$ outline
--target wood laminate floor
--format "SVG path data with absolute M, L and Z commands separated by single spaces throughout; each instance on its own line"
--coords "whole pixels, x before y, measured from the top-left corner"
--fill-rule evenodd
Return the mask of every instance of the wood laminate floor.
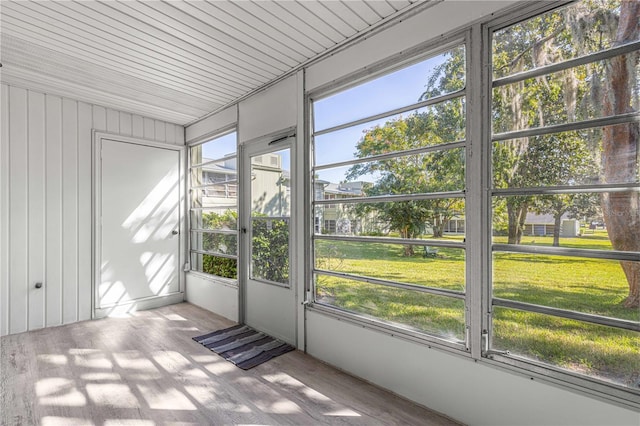
M 192 340 L 194 336 L 233 325 L 230 321 L 190 304 L 184 303 L 140 312 L 126 318 L 111 318 L 74 324 L 3 337 L 1 341 L 0 382 L 1 386 L 0 419 L 3 425 L 142 425 L 225 425 L 229 424 L 294 425 L 332 424 L 343 425 L 411 424 L 418 425 L 454 425 L 451 420 L 326 365 L 299 351 L 290 352 L 248 371 L 243 371 Z

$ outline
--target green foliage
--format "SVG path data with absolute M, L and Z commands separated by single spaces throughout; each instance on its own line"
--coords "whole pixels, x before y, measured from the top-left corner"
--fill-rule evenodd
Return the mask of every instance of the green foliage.
M 237 234 L 211 233 L 204 233 L 202 236 L 202 249 L 208 251 L 227 254 L 237 254 Z M 203 224 L 205 229 L 220 230 L 237 230 L 237 211 L 226 210 L 222 215 L 214 212 L 203 214 Z
M 200 245 L 202 250 L 211 251 L 224 254 L 237 255 L 237 236 L 233 234 L 203 233 L 198 236 L 201 238 Z M 203 272 L 222 277 L 233 279 L 237 279 L 237 260 L 213 255 L 203 255 L 202 262 Z M 221 214 L 213 212 L 203 214 L 202 217 L 203 228 L 215 230 L 233 230 L 237 229 L 237 212 L 228 210 Z
M 285 284 L 289 284 L 289 223 L 288 218 L 280 218 L 276 219 L 268 218 L 262 218 L 260 214 L 252 216 L 252 277 L 263 279 L 274 282 Z
M 203 257 L 203 272 L 222 277 L 233 279 L 237 279 L 237 260 L 228 258 L 219 257 L 205 254 Z
M 354 180 L 365 175 L 376 174 L 380 176 L 375 183 L 362 187 L 366 196 L 377 196 L 428 193 L 464 189 L 464 155 L 462 149 L 452 149 L 423 154 L 402 155 L 395 158 L 354 165 L 349 171 L 348 180 Z M 358 143 L 356 156 L 363 158 L 375 155 L 403 151 L 437 144 L 455 139 L 450 129 L 448 134 L 440 128 L 444 125 L 437 120 L 435 112 L 414 113 L 406 118 L 395 119 L 369 130 Z M 389 229 L 398 231 L 403 238 L 416 238 L 424 232 L 427 224 L 434 230 L 434 236 L 442 236 L 443 228 L 456 211 L 463 209 L 463 202 L 458 199 L 429 200 L 375 203 L 358 205 L 354 208 L 358 214 L 374 214 L 379 221 L 387 224 Z M 407 255 L 412 255 L 414 251 L 408 246 Z

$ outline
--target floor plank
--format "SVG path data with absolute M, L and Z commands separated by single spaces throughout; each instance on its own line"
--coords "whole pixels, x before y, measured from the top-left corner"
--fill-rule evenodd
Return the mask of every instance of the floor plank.
M 74 324 L 3 337 L 0 341 L 0 421 L 2 425 L 213 425 L 240 424 L 287 425 L 391 425 L 396 424 L 455 425 L 451 420 L 333 368 L 299 351 L 290 352 L 248 371 L 243 371 L 192 340 L 194 336 L 233 325 L 230 321 L 188 303 L 183 303 L 153 310 L 138 312 L 126 318 L 111 318 Z

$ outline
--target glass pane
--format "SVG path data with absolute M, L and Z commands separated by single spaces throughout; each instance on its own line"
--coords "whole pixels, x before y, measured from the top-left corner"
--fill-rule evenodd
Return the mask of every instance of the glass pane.
M 224 136 L 222 136 L 200 145 L 201 149 L 201 161 L 196 161 L 192 153 L 192 164 L 198 164 L 213 160 L 235 155 L 237 151 L 237 135 L 235 131 Z
M 315 165 L 321 165 L 367 157 L 374 155 L 390 153 L 462 140 L 465 138 L 465 102 L 463 97 L 451 100 L 414 111 L 385 118 L 314 137 Z
M 250 278 L 289 285 L 289 248 L 290 244 L 289 236 L 291 205 L 290 154 L 290 149 L 276 151 L 251 157 L 251 258 Z
M 217 233 L 205 233 L 192 231 L 191 248 L 194 250 L 209 251 L 224 254 L 237 255 L 237 234 Z
M 231 230 L 237 230 L 237 210 L 234 202 L 234 205 L 228 208 L 222 205 L 217 206 L 216 208 L 211 208 L 200 210 L 193 210 L 191 213 L 191 225 L 192 229 L 208 229 Z
M 609 193 L 582 193 L 528 196 L 493 197 L 493 243 L 568 247 L 573 248 L 630 251 L 640 252 L 640 238 L 638 226 L 640 222 L 640 187 L 629 191 Z
M 316 301 L 322 303 L 334 306 L 380 320 L 436 335 L 454 342 L 463 343 L 465 334 L 465 309 L 463 300 L 442 296 L 433 295 L 421 292 L 377 285 L 347 279 L 316 274 L 315 278 L 316 292 Z
M 316 206 L 315 213 L 315 220 L 320 227 L 315 231 L 324 234 L 332 234 L 405 238 L 431 238 L 463 240 L 465 223 L 464 216 L 464 198 L 446 198 L 429 200 L 413 201 L 348 204 L 331 204 Z
M 611 95 L 601 88 L 607 87 L 605 80 L 611 76 L 605 70 L 611 69 L 613 62 L 625 62 L 623 57 L 606 60 L 539 77 L 529 79 L 512 84 L 498 87 L 493 90 L 493 133 L 499 133 L 580 121 L 612 115 L 616 112 L 606 106 L 607 98 L 603 97 Z M 640 76 L 637 67 L 630 66 L 624 87 L 626 105 L 618 105 L 619 113 L 632 111 L 634 106 L 638 104 L 638 96 L 633 95 L 639 87 Z
M 291 205 L 290 156 L 289 149 L 280 151 L 268 153 L 257 156 L 251 157 L 251 208 L 253 213 L 269 216 L 280 217 L 289 217 Z
M 540 305 L 609 317 L 635 321 L 640 321 L 640 311 L 636 308 L 626 308 L 623 304 L 629 293 L 629 285 L 623 268 L 633 271 L 640 271 L 640 262 L 623 262 L 608 260 L 561 256 L 549 256 L 502 252 L 493 254 L 493 295 L 496 297 Z
M 204 254 L 195 253 L 191 253 L 191 268 L 196 271 L 231 279 L 237 279 L 237 260 L 233 259 Z
M 316 131 L 331 127 L 381 113 L 436 96 L 462 89 L 465 85 L 465 60 L 464 45 L 452 50 L 346 90 L 315 102 L 313 106 L 314 120 L 314 127 Z
M 252 217 L 252 256 L 251 279 L 260 279 L 272 282 L 284 284 L 289 284 L 289 272 L 290 268 L 289 261 L 289 218 L 272 218 Z
M 493 172 L 494 188 L 511 188 L 570 185 L 635 183 L 640 182 L 640 158 L 635 151 L 622 143 L 626 135 L 634 132 L 633 125 L 625 124 L 595 129 L 569 132 L 497 142 L 493 143 Z
M 496 32 L 493 39 L 493 62 L 494 78 L 500 77 L 540 67 L 611 48 L 616 44 L 621 7 L 632 7 L 634 2 L 615 0 L 599 0 L 578 2 L 569 6 L 552 11 Z M 627 31 L 625 35 L 634 34 L 637 41 L 639 32 Z
M 464 249 L 437 247 L 429 246 L 429 239 L 410 245 L 321 240 L 315 239 L 315 262 L 316 268 L 330 271 L 347 273 L 398 282 L 459 291 L 465 292 L 465 254 Z
M 316 171 L 316 183 L 321 191 L 315 191 L 315 195 L 323 196 L 319 199 L 342 198 L 365 196 L 429 193 L 461 190 L 465 189 L 465 151 L 462 147 L 434 152 L 400 156 L 390 159 L 361 163 L 355 165 L 324 169 Z
M 640 333 L 632 331 L 592 324 L 545 315 L 497 307 L 493 307 L 493 320 L 492 349 L 509 351 L 513 354 L 560 367 L 575 373 L 597 378 L 635 389 L 640 388 L 640 357 L 637 352 L 640 345 Z

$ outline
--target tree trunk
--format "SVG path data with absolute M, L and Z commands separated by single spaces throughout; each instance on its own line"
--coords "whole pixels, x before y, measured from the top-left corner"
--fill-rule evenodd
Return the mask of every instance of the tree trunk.
M 528 212 L 528 203 L 523 203 L 520 207 L 518 224 L 517 233 L 517 244 L 521 244 L 522 240 L 523 233 L 525 228 L 526 217 Z
M 635 182 L 636 176 L 640 128 L 637 122 L 605 127 L 603 131 L 603 153 L 602 158 L 604 179 L 607 184 Z M 602 204 L 605 222 L 612 245 L 615 250 L 640 251 L 640 193 L 632 191 L 615 193 L 603 194 Z M 638 59 L 638 51 L 612 58 L 605 80 L 605 89 L 603 107 L 604 116 L 607 116 L 632 112 L 631 102 L 632 88 L 636 83 L 635 71 Z M 622 1 L 615 46 L 637 39 L 638 35 L 638 20 L 640 16 L 640 1 Z M 620 261 L 629 285 L 629 294 L 623 305 L 630 308 L 640 307 L 640 293 L 639 289 L 640 273 L 640 262 Z
M 559 247 L 561 224 L 562 213 L 558 214 L 556 213 L 554 216 L 554 220 L 553 241 L 553 246 L 555 247 Z
M 411 244 L 406 244 L 408 245 L 404 245 L 404 251 L 403 256 L 408 257 L 412 257 L 414 254 L 414 246 Z M 408 229 L 400 229 L 400 234 L 402 238 L 407 239 L 411 238 L 411 236 Z
M 437 238 L 441 238 L 443 235 L 444 224 L 442 219 L 440 216 L 436 216 L 434 220 L 433 231 L 433 237 Z
M 507 202 L 508 228 L 508 244 L 518 244 L 519 209 L 511 203 Z

